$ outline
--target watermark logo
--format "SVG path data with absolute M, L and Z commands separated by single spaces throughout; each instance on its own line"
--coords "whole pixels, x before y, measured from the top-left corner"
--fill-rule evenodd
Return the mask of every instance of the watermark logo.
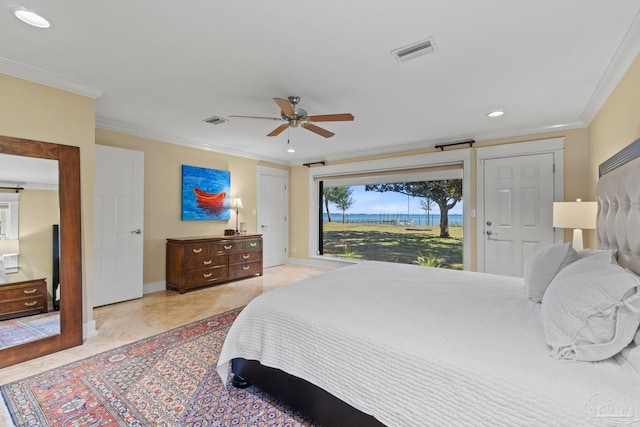
M 614 401 L 600 394 L 593 394 L 586 399 L 584 406 L 592 412 L 592 416 L 586 420 L 591 424 L 605 426 L 625 426 L 638 425 L 639 420 L 635 417 L 634 408 L 626 406 L 623 404 Z

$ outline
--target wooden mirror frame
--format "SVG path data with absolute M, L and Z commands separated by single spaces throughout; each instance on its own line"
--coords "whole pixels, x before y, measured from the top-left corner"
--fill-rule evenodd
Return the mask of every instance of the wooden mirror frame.
M 77 147 L 11 137 L 0 136 L 0 154 L 6 154 L 45 159 L 58 160 L 60 229 L 60 334 L 55 335 L 0 350 L 0 368 L 8 366 L 82 344 L 83 340 L 83 324 L 81 223 L 80 164 L 80 151 Z

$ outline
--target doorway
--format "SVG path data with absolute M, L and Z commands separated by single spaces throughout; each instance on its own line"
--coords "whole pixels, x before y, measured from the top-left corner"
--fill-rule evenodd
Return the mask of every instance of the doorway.
M 527 258 L 541 248 L 551 244 L 562 236 L 557 236 L 552 224 L 552 203 L 563 198 L 563 176 L 559 166 L 563 161 L 562 154 L 563 140 L 554 140 L 515 144 L 511 147 L 502 146 L 501 153 L 492 152 L 493 147 L 478 150 L 478 271 L 504 275 L 522 277 L 524 264 Z
M 95 307 L 142 297 L 143 293 L 143 244 L 144 240 L 143 227 L 144 195 L 144 153 L 136 151 L 100 145 L 96 145 L 95 190 L 95 234 L 94 257 L 95 261 L 93 303 Z
M 264 268 L 285 264 L 288 258 L 288 187 L 289 173 L 285 170 L 258 166 L 257 173 L 257 186 L 258 190 L 257 199 L 258 210 L 257 215 L 257 232 L 263 236 L 263 264 Z

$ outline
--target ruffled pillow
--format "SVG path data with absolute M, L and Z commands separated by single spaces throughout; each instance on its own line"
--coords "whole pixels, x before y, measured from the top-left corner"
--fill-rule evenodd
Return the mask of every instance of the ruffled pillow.
M 552 356 L 559 359 L 582 361 L 596 361 L 606 359 L 618 353 L 632 341 L 640 325 L 640 278 L 617 264 L 587 257 L 570 265 L 557 274 L 547 289 L 542 302 L 542 317 L 546 342 L 550 346 Z
M 529 299 L 536 302 L 542 302 L 545 291 L 557 273 L 565 267 L 578 259 L 578 253 L 572 248 L 571 243 L 565 243 L 559 242 L 540 249 L 528 258 L 525 262 L 523 272 L 524 281 Z

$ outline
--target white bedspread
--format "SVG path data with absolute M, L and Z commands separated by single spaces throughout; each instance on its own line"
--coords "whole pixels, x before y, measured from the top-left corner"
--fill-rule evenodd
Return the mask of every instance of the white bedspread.
M 529 301 L 526 297 L 522 279 L 477 273 L 377 262 L 366 262 L 337 270 L 268 292 L 252 301 L 239 316 L 230 330 L 220 355 L 218 371 L 223 380 L 227 380 L 230 360 L 236 357 L 256 360 L 309 381 L 389 426 L 463 426 L 618 425 L 604 422 L 640 420 L 640 377 L 619 357 L 596 363 L 559 361 L 548 356 L 540 319 L 540 305 Z

